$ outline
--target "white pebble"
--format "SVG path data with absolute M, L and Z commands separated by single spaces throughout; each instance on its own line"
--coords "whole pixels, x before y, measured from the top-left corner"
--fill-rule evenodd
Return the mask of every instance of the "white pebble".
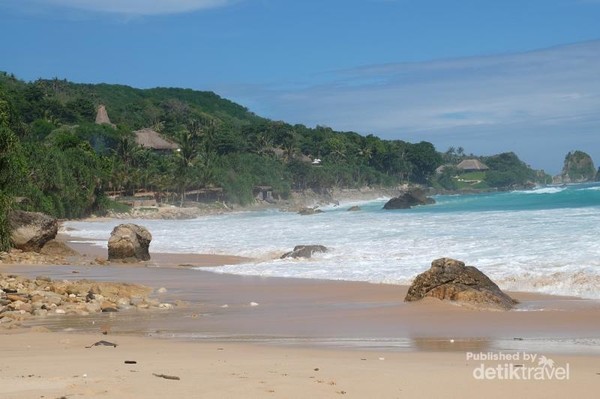
M 229 307 L 228 304 L 225 304 L 220 307 L 222 308 L 228 308 Z
M 251 302 L 250 305 L 250 306 L 255 307 L 255 306 L 259 306 L 259 304 L 255 302 Z

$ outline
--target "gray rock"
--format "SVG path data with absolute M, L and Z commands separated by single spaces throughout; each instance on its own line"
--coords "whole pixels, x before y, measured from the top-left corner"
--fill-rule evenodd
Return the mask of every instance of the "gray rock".
M 56 219 L 42 213 L 36 212 L 28 212 L 17 210 L 9 212 L 8 219 L 11 231 L 11 242 L 14 247 L 23 251 L 28 251 L 39 252 L 46 243 L 56 237 L 58 230 L 58 223 Z
M 133 262 L 150 260 L 149 247 L 152 237 L 150 233 L 145 227 L 134 224 L 122 224 L 115 227 L 108 242 L 108 260 L 133 261 Z
M 321 252 L 320 253 L 326 252 L 329 250 L 325 246 L 319 245 L 299 245 L 294 247 L 293 251 L 286 253 L 280 257 L 281 259 L 288 258 L 311 258 L 314 252 L 315 253 Z
M 397 197 L 391 199 L 384 205 L 383 209 L 389 210 L 400 209 L 409 209 L 414 206 L 421 205 L 433 204 L 436 202 L 431 198 L 426 196 L 424 191 L 418 188 L 413 188 L 404 192 Z

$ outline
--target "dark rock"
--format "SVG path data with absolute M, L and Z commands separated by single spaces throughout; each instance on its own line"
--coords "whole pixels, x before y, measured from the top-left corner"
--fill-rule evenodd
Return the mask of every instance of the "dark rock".
M 417 276 L 409 289 L 405 299 L 407 302 L 420 300 L 425 297 L 430 297 L 458 302 L 480 308 L 507 310 L 511 309 L 517 302 L 501 291 L 498 286 L 474 266 L 465 266 L 464 262 L 448 258 L 441 258 L 433 261 L 429 270 Z
M 424 191 L 417 188 L 413 188 L 401 194 L 397 197 L 391 199 L 384 205 L 383 209 L 389 210 L 398 209 L 409 209 L 414 206 L 421 205 L 434 204 L 435 200 L 432 198 L 426 196 Z
M 348 211 L 359 211 L 361 210 L 360 206 L 353 206 L 349 208 Z
M 323 211 L 317 208 L 303 208 L 298 211 L 298 214 L 303 215 L 312 215 L 316 214 L 323 213 Z
M 108 243 L 108 260 L 134 261 L 145 261 L 150 260 L 149 247 L 152 237 L 150 233 L 145 227 L 134 224 L 121 224 L 114 228 Z
M 89 346 L 84 347 L 87 348 L 91 348 L 95 346 L 107 346 L 115 348 L 119 345 L 108 341 L 102 340 L 100 341 L 98 341 L 91 345 Z
M 11 231 L 11 240 L 13 247 L 25 251 L 39 252 L 46 243 L 56 237 L 58 230 L 58 223 L 56 219 L 42 213 L 36 212 L 28 212 L 16 210 L 9 213 L 8 218 Z
M 311 258 L 313 253 L 322 252 L 326 252 L 329 250 L 325 246 L 319 245 L 298 245 L 300 246 L 295 246 L 293 251 L 286 253 L 280 257 L 281 259 L 288 258 Z

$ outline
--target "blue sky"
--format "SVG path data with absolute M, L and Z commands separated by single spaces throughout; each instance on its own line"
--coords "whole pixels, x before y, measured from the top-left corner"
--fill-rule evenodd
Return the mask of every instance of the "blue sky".
M 463 146 L 467 151 L 485 155 L 512 149 L 533 166 L 557 173 L 567 150 L 584 149 L 600 164 L 600 0 L 455 0 L 167 0 L 0 0 L 1 68 L 25 79 L 58 77 L 80 82 L 122 83 L 137 87 L 173 86 L 212 91 L 243 104 L 262 116 L 312 126 L 319 124 L 338 129 L 412 141 L 429 140 L 441 151 L 451 146 Z

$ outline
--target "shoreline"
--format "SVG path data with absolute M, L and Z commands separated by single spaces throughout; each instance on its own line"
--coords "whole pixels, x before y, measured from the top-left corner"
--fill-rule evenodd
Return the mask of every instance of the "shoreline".
M 43 274 L 55 279 L 133 282 L 155 288 L 166 287 L 166 293 L 156 295 L 163 302 L 182 304 L 167 311 L 134 311 L 35 318 L 17 330 L 0 330 L 0 352 L 5 360 L 0 368 L 0 396 L 7 399 L 74 396 L 86 398 L 118 397 L 139 398 L 189 397 L 191 391 L 205 398 L 303 398 L 428 397 L 481 398 L 484 383 L 487 398 L 522 397 L 525 382 L 496 379 L 480 381 L 474 375 L 479 367 L 493 368 L 506 366 L 506 361 L 472 359 L 468 357 L 498 354 L 520 357 L 511 363 L 519 367 L 538 367 L 538 363 L 524 358 L 530 354 L 550 358 L 555 367 L 569 367 L 569 380 L 527 381 L 528 397 L 595 397 L 599 381 L 600 301 L 529 293 L 511 293 L 526 309 L 505 312 L 473 310 L 432 299 L 414 303 L 404 303 L 407 286 L 326 280 L 231 275 L 176 266 L 179 256 L 152 253 L 153 262 L 103 265 L 0 265 L 0 271 L 32 276 Z M 77 248 L 88 257 L 104 255 L 103 248 L 81 242 Z M 193 263 L 218 264 L 224 257 L 187 254 Z M 87 347 L 100 340 L 116 343 L 117 347 Z
M 492 350 L 517 350 L 529 347 L 543 348 L 546 353 L 587 353 L 594 348 L 594 355 L 600 355 L 600 349 L 595 351 L 600 340 L 600 301 L 526 293 L 509 293 L 522 302 L 515 310 L 502 312 L 471 309 L 433 299 L 412 303 L 404 303 L 407 286 L 324 280 L 230 275 L 201 270 L 134 264 L 102 266 L 38 266 L 0 265 L 0 272 L 15 273 L 31 277 L 42 274 L 58 280 L 88 280 L 134 283 L 154 288 L 165 287 L 167 292 L 156 297 L 162 302 L 184 304 L 164 313 L 129 312 L 80 316 L 36 318 L 25 322 L 25 328 L 44 327 L 56 332 L 67 331 L 86 333 L 99 331 L 98 326 L 109 326 L 113 334 L 145 336 L 175 340 L 260 343 L 274 345 L 354 349 L 374 348 L 389 351 L 451 351 L 471 349 Z
M 186 308 L 182 312 L 201 314 L 220 321 L 209 323 L 210 328 L 200 332 L 212 335 L 221 328 L 221 338 L 231 339 L 238 328 L 237 320 L 228 313 L 245 318 L 242 333 L 267 340 L 271 337 L 319 338 L 325 341 L 336 337 L 351 340 L 392 340 L 403 341 L 424 338 L 435 338 L 509 340 L 513 338 L 546 339 L 600 338 L 600 301 L 570 296 L 561 296 L 529 292 L 506 292 L 521 303 L 514 310 L 503 312 L 476 310 L 429 298 L 415 303 L 405 303 L 404 298 L 409 286 L 403 285 L 350 281 L 237 275 L 210 271 L 211 267 L 248 262 L 248 258 L 224 255 L 152 253 L 151 261 L 135 263 L 114 263 L 102 262 L 100 266 L 77 261 L 67 265 L 25 265 L 0 263 L 0 272 L 16 273 L 31 277 L 46 275 L 54 279 L 84 279 L 141 284 L 155 289 L 166 287 L 170 292 L 161 299 L 191 303 L 192 310 Z M 104 248 L 88 243 L 77 242 L 77 238 L 61 234 L 58 238 L 80 253 L 80 259 L 99 259 L 107 254 Z M 193 332 L 195 327 L 178 319 L 185 319 L 187 315 L 173 312 L 176 316 L 167 315 L 173 335 Z M 278 326 L 280 318 L 295 318 L 309 319 L 311 323 L 324 323 L 321 328 L 307 328 L 293 319 L 282 328 Z M 255 321 L 248 320 L 250 303 L 257 303 L 262 317 Z M 168 331 L 164 323 L 153 321 L 148 324 L 147 331 Z M 134 324 L 122 323 L 123 331 L 144 334 Z M 335 326 L 330 321 L 343 316 L 347 318 Z M 266 304 L 270 305 L 267 313 L 262 312 Z M 82 326 L 86 318 L 76 322 Z

